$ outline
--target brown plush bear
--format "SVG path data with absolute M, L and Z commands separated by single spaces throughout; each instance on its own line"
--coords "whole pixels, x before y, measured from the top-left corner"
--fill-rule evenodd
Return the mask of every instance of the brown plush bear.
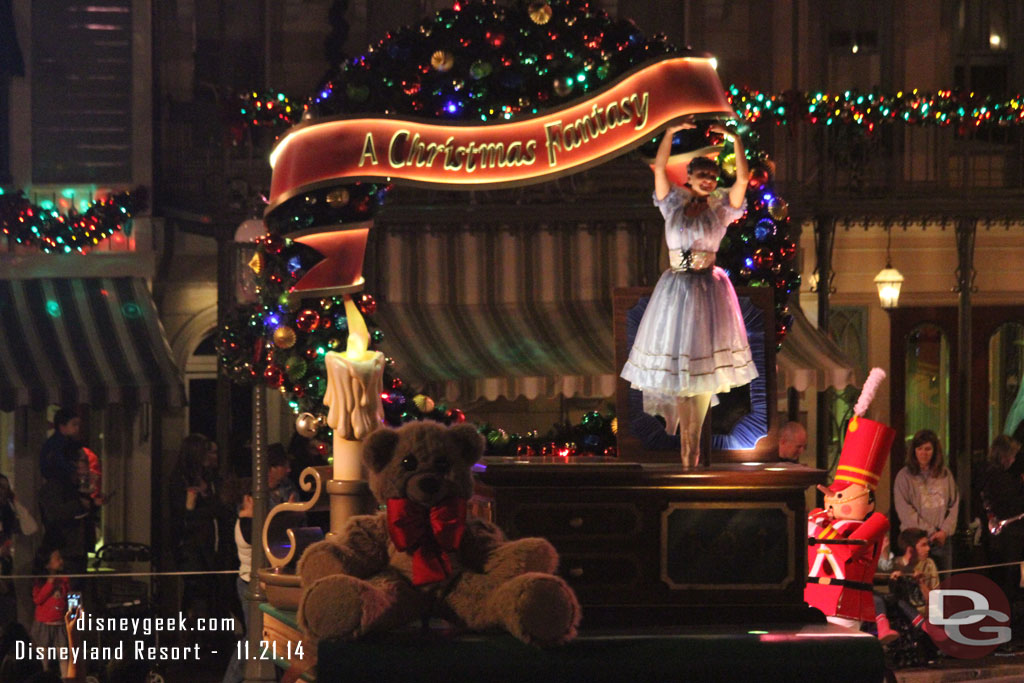
M 396 430 L 380 429 L 367 438 L 362 455 L 372 492 L 388 511 L 351 518 L 339 535 L 308 547 L 298 565 L 302 588 L 297 621 L 307 636 L 315 640 L 327 637 L 355 638 L 368 633 L 397 627 L 424 617 L 438 617 L 475 631 L 501 627 L 527 643 L 558 644 L 574 639 L 581 611 L 572 589 L 555 573 L 559 557 L 547 540 L 530 537 L 509 542 L 495 525 L 476 518 L 466 519 L 466 504 L 472 492 L 471 466 L 483 455 L 484 440 L 471 424 L 448 428 L 433 422 L 412 422 Z

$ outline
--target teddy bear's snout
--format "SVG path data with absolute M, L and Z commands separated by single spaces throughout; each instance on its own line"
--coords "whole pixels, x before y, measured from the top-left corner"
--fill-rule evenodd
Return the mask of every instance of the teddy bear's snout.
M 444 482 L 442 478 L 434 474 L 420 474 L 412 477 L 409 481 L 407 487 L 407 494 L 410 499 L 422 505 L 432 505 L 436 503 L 443 497 L 444 491 Z

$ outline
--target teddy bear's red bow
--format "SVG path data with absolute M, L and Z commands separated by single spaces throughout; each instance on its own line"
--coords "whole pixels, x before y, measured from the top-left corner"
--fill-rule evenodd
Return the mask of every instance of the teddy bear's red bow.
M 458 549 L 465 527 L 467 501 L 463 498 L 448 498 L 435 506 L 428 508 L 404 498 L 396 498 L 387 500 L 388 534 L 398 550 L 413 553 L 413 585 L 420 585 L 440 581 L 451 575 L 452 567 L 448 553 Z

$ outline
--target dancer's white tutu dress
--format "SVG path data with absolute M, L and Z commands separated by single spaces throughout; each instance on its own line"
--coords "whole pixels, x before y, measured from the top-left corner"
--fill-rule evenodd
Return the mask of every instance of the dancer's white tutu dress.
M 718 394 L 746 384 L 758 376 L 752 357 L 738 299 L 725 271 L 714 265 L 714 257 L 729 225 L 744 214 L 745 208 L 734 209 L 729 202 L 728 189 L 720 188 L 707 197 L 707 206 L 694 205 L 687 210 L 686 203 L 692 196 L 686 189 L 673 187 L 663 200 L 653 199 L 665 218 L 665 234 L 672 267 L 661 275 L 644 313 L 627 361 L 620 375 L 643 392 L 643 411 L 666 418 L 666 431 L 671 434 L 678 428 L 677 398 L 707 393 Z

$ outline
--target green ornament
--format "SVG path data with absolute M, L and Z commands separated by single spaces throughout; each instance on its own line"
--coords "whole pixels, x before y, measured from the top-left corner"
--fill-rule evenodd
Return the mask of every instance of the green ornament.
M 285 364 L 285 373 L 290 380 L 295 381 L 302 378 L 307 373 L 308 365 L 305 359 L 298 355 L 292 355 L 287 360 Z
M 477 60 L 470 66 L 470 74 L 472 78 L 478 80 L 486 77 L 491 74 L 493 68 L 491 64 L 483 60 Z
M 598 431 L 604 426 L 604 419 L 598 411 L 590 411 L 583 416 L 581 422 L 582 426 L 588 431 L 593 433 Z

